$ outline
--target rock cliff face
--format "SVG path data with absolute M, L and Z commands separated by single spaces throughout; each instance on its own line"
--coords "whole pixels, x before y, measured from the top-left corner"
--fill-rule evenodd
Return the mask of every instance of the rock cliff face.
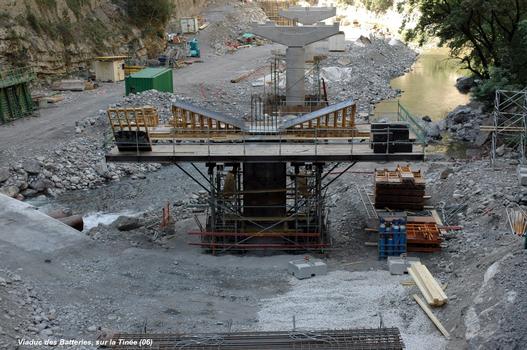
M 0 66 L 20 66 L 31 65 L 40 76 L 46 76 L 66 74 L 91 67 L 93 58 L 100 55 L 124 54 L 139 58 L 155 57 L 163 47 L 163 31 L 138 28 L 127 15 L 124 0 L 2 0 L 0 4 Z M 207 2 L 203 0 L 174 0 L 174 16 L 195 16 Z

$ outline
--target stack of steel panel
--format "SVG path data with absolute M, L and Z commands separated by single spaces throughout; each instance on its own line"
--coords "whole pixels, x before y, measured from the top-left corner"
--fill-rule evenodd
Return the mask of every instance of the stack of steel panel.
M 138 350 L 146 348 L 154 350 L 169 349 L 200 350 L 290 350 L 294 349 L 335 350 L 357 349 L 366 350 L 395 350 L 404 349 L 404 345 L 398 328 L 380 328 L 378 329 L 365 329 L 343 330 L 312 331 L 250 332 L 238 332 L 226 333 L 173 335 L 169 334 L 119 334 L 112 337 L 109 345 L 114 349 Z
M 6 71 L 0 71 L 0 124 L 3 124 L 25 116 L 31 115 L 35 108 L 29 88 L 29 82 L 35 78 L 35 76 L 32 70 L 28 68 L 18 68 Z
M 383 208 L 406 210 L 422 210 L 424 206 L 425 184 L 424 178 L 420 171 L 413 171 L 408 167 L 402 167 L 398 166 L 395 170 L 391 171 L 387 169 L 375 170 L 375 207 L 378 209 L 385 209 Z

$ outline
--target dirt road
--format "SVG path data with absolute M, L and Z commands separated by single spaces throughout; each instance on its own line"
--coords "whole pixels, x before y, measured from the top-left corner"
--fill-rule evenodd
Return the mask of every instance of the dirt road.
M 66 92 L 67 100 L 38 110 L 36 116 L 17 120 L 7 125 L 0 126 L 0 161 L 5 162 L 11 160 L 10 157 L 16 156 L 17 158 L 21 156 L 38 154 L 47 149 L 52 149 L 55 144 L 75 137 L 75 125 L 76 121 L 95 116 L 100 109 L 105 109 L 111 104 L 118 102 L 124 95 L 124 83 L 110 84 L 103 83 L 98 89 L 84 92 Z

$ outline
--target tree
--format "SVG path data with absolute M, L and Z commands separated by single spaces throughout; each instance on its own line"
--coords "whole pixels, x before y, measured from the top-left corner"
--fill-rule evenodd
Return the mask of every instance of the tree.
M 379 13 L 383 13 L 387 11 L 389 8 L 393 6 L 394 2 L 394 0 L 341 0 L 343 3 L 352 5 L 356 5 L 363 4 L 368 10 Z
M 474 75 L 483 79 L 490 79 L 493 71 L 499 71 L 500 75 L 507 74 L 507 79 L 517 82 L 526 83 L 527 79 L 525 64 L 525 55 L 527 48 L 527 0 L 409 0 L 407 8 L 420 11 L 420 16 L 415 27 L 408 30 L 406 34 L 407 39 L 420 39 L 421 44 L 428 38 L 437 36 L 440 40 L 440 45 L 449 47 L 453 56 L 459 58 Z
M 146 1 L 142 0 L 126 0 L 126 7 L 127 13 L 132 22 L 140 26 L 152 26 L 163 27 L 168 21 L 172 13 L 172 4 L 171 0 L 150 0 Z

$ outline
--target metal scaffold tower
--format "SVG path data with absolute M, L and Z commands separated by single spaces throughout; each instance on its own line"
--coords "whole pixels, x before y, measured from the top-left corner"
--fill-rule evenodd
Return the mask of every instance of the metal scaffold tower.
M 525 164 L 527 140 L 527 88 L 519 91 L 496 90 L 493 117 L 493 126 L 490 128 L 492 132 L 491 155 L 491 166 L 494 166 L 497 154 L 498 143 L 502 142 L 506 143 L 514 149 L 519 150 L 521 157 L 521 164 Z

